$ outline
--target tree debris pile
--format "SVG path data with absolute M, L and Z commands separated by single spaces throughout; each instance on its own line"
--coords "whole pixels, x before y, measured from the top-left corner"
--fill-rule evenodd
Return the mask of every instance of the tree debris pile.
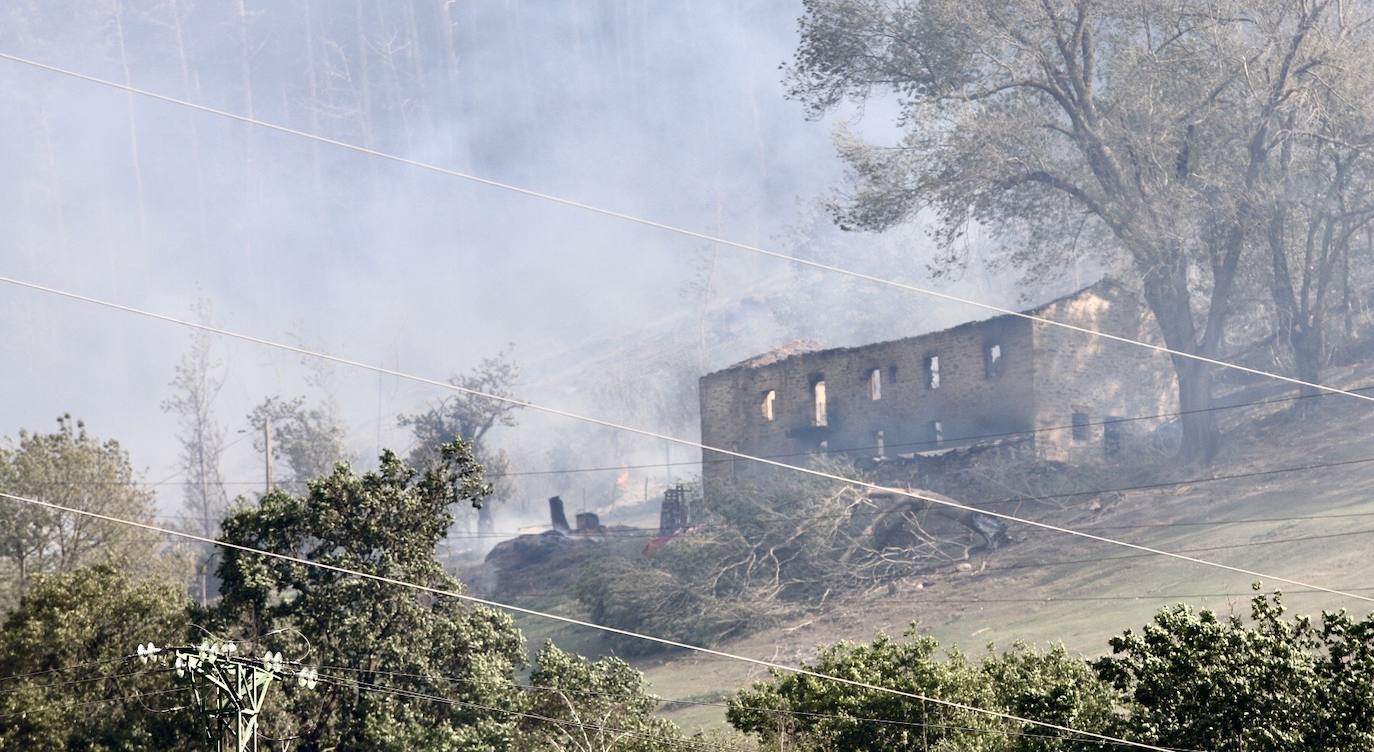
M 746 489 L 712 501 L 703 521 L 686 532 L 644 549 L 649 561 L 600 559 L 585 568 L 576 593 L 597 622 L 691 642 L 717 642 L 767 625 L 802 610 L 823 607 L 828 600 L 843 593 L 873 589 L 899 579 L 946 568 L 966 560 L 977 550 L 995 548 L 1009 541 L 1002 523 L 991 517 L 938 506 L 897 494 L 870 494 L 852 486 L 814 477 L 766 487 Z

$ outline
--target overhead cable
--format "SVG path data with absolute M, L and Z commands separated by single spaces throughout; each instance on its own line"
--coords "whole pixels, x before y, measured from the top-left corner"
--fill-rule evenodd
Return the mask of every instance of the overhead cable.
M 76 702 L 52 704 L 15 712 L 0 716 L 0 720 L 7 720 L 24 717 L 33 714 L 57 710 L 67 710 L 94 705 L 131 700 L 190 691 L 192 687 L 178 687 L 170 689 L 138 692 L 127 695 L 108 697 Z
M 863 723 L 992 734 L 996 735 L 1046 739 L 1063 739 L 1060 735 L 995 728 L 982 728 L 935 722 L 924 722 L 857 715 L 843 715 L 744 705 L 735 705 L 738 709 L 794 717 L 834 720 L 841 720 L 850 723 Z M 516 687 L 529 692 L 565 693 L 570 695 L 624 699 L 624 694 L 572 689 L 564 687 L 547 687 L 515 683 Z M 430 679 L 422 675 L 402 672 L 378 671 L 336 666 L 318 666 L 332 670 L 410 678 Z M 726 703 L 655 698 L 660 705 L 730 708 Z M 455 684 L 470 683 L 460 679 L 449 677 L 439 677 L 442 681 Z M 1119 746 L 1127 743 L 1116 741 L 1099 740 L 1098 743 Z M 422 695 L 426 699 L 445 701 L 450 698 Z M 1176 748 L 1174 752 L 1201 752 Z M 370 682 L 371 686 L 381 688 L 386 686 Z M 348 683 L 359 680 L 341 677 Z
M 1334 396 L 1326 393 L 1297 395 L 1214 406 L 1184 411 L 1176 411 L 1139 416 L 1117 417 L 1077 424 L 1052 426 L 1013 431 L 954 436 L 944 439 L 877 444 L 758 455 L 767 459 L 843 455 L 860 452 L 918 447 L 942 447 L 948 449 L 968 449 L 962 442 L 978 442 L 993 439 L 1032 435 L 1131 422 L 1170 419 L 1186 415 L 1238 409 L 1248 407 Z M 488 479 L 617 471 L 717 464 L 736 461 L 732 459 L 706 459 L 665 462 L 628 463 L 492 473 L 485 475 Z M 142 486 L 203 485 L 192 480 L 173 480 L 183 471 L 178 471 L 160 480 L 141 482 Z M 204 485 L 231 486 L 262 486 L 263 480 L 218 481 Z M 96 485 L 98 482 L 68 481 L 47 481 L 52 485 Z M 225 445 L 226 449 L 248 438 L 246 434 Z M 102 481 L 109 485 L 129 485 L 124 481 Z M 1366 391 L 1374 387 L 1357 387 L 1351 391 Z M 899 453 L 897 459 L 907 459 Z
M 991 510 L 982 509 L 942 497 L 917 493 L 910 490 L 888 487 L 821 470 L 789 464 L 640 428 L 503 395 L 494 394 L 444 381 L 288 344 L 51 287 L 0 275 L 0 282 L 135 315 L 343 365 L 573 420 L 792 471 L 891 495 L 902 496 L 933 504 L 1156 555 L 1225 570 L 1264 580 L 1270 580 L 1374 603 L 1374 597 L 1359 595 L 1289 578 L 1207 560 Z
M 703 241 L 869 282 L 983 309 L 1001 315 L 1011 316 L 1210 365 L 1268 378 L 1321 391 L 1373 402 L 1374 397 L 1131 338 L 1113 334 L 987 303 L 957 295 L 852 270 L 601 207 L 581 201 L 522 187 L 485 177 L 327 137 L 253 117 L 239 114 L 7 53 L 0 52 L 1 59 L 219 117 L 344 149 L 350 151 L 528 197 L 557 204 Z
M 1161 752 L 1177 752 L 1167 748 L 1077 729 L 1071 727 L 880 685 L 691 644 L 516 605 L 496 601 L 442 588 L 438 588 L 408 581 L 194 534 L 12 494 L 0 491 L 0 498 L 145 530 L 324 570 L 512 612 L 654 643 L 664 646 L 747 663 L 782 672 L 800 675 L 998 718 L 1037 726 L 1101 741 L 1120 742 L 1133 747 Z

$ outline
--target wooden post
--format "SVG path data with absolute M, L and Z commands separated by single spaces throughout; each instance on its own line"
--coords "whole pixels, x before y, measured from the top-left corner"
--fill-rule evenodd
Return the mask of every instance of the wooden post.
M 270 416 L 265 419 L 264 426 L 265 452 L 265 492 L 270 493 L 273 486 L 273 476 L 272 457 L 273 453 L 272 436 L 272 425 Z

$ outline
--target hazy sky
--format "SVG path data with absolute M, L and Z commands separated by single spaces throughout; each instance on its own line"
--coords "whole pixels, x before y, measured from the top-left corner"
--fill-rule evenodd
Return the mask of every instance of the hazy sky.
M 623 341 L 680 318 L 696 304 L 681 289 L 703 273 L 706 244 L 238 125 L 0 61 L 0 84 L 12 95 L 0 120 L 0 151 L 6 163 L 0 200 L 0 273 L 182 316 L 199 296 L 211 301 L 217 324 L 269 338 L 287 339 L 426 376 L 447 377 L 511 342 L 535 385 L 527 396 L 582 408 L 593 403 L 585 383 L 551 383 L 550 353 L 583 352 L 590 343 Z M 252 3 L 245 18 L 211 6 L 152 0 L 109 5 L 74 1 L 11 8 L 0 49 L 104 77 L 131 80 L 135 85 L 397 152 L 520 185 L 753 243 L 783 245 L 814 221 L 815 207 L 843 175 L 830 140 L 836 122 L 808 122 L 784 94 L 779 67 L 792 53 L 799 3 L 778 1 L 667 4 L 606 0 L 539 3 Z M 175 419 L 158 409 L 188 334 L 177 328 L 10 288 L 0 288 L 5 393 L 0 430 L 48 429 L 62 411 L 83 417 L 97 434 L 123 440 L 149 479 L 176 478 Z M 371 456 L 378 443 L 406 446 L 394 416 L 434 397 L 433 390 L 337 369 L 332 388 L 344 409 L 354 451 Z M 304 371 L 297 357 L 227 342 L 216 349 L 227 370 L 218 413 L 232 441 L 252 404 L 269 394 L 304 394 Z M 788 269 L 726 249 L 715 257 L 716 307 L 727 311 L 761 281 L 789 285 Z M 846 238 L 836 252 L 844 263 L 912 280 L 922 274 L 919 234 L 878 256 L 872 237 Z M 763 328 L 754 337 L 710 343 L 710 367 L 776 344 Z M 980 316 L 922 300 L 924 315 L 893 336 Z M 242 441 L 230 451 L 224 477 L 248 482 L 260 478 L 259 461 Z M 560 441 L 555 423 L 530 420 L 506 441 L 546 448 Z M 1012 287 L 970 278 L 962 286 L 995 297 Z M 871 112 L 858 127 L 885 133 L 889 122 Z M 863 305 L 824 315 L 863 318 Z

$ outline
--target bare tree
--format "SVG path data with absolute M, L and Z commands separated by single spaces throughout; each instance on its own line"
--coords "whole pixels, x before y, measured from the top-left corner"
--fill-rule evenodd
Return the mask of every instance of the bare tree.
M 1029 277 L 1053 275 L 1080 255 L 1096 256 L 1106 267 L 1132 269 L 1169 347 L 1187 354 L 1217 357 L 1242 256 L 1258 222 L 1254 197 L 1269 176 L 1263 167 L 1288 136 L 1281 126 L 1336 66 L 1358 64 L 1368 11 L 1328 0 L 1223 1 L 1047 0 L 807 0 L 798 52 L 790 71 L 791 92 L 817 115 L 842 103 L 889 93 L 900 102 L 903 137 L 895 147 L 842 137 L 839 150 L 852 168 L 852 186 L 834 208 L 841 226 L 882 230 L 926 212 L 945 251 L 934 263 L 946 268 L 963 263 L 960 239 L 974 223 L 990 226 Z M 1211 372 L 1198 360 L 1174 356 L 1183 426 L 1183 455 L 1208 458 L 1216 447 L 1217 427 L 1210 411 Z
M 1364 76 L 1346 66 L 1326 72 L 1323 88 L 1307 100 L 1304 110 L 1290 114 L 1285 123 L 1286 137 L 1271 168 L 1276 175 L 1269 192 L 1260 196 L 1267 213 L 1264 241 L 1270 256 L 1270 286 L 1276 314 L 1276 335 L 1292 354 L 1298 378 L 1316 383 L 1329 352 L 1329 313 L 1342 307 L 1347 313 L 1345 334 L 1352 336 L 1349 311 L 1351 305 L 1350 252 L 1355 239 L 1374 222 L 1374 168 L 1368 143 L 1350 141 L 1351 134 L 1369 133 L 1371 123 L 1368 114 L 1374 101 Z M 1311 407 L 1311 399 L 1297 404 Z
M 194 530 L 204 536 L 215 536 L 227 505 L 220 467 L 224 446 L 224 432 L 215 417 L 213 404 L 223 384 L 220 363 L 213 358 L 213 334 L 196 329 L 191 335 L 191 345 L 176 367 L 174 379 L 170 383 L 174 394 L 162 403 L 162 409 L 178 417 L 178 438 L 181 445 L 180 460 L 185 480 L 184 502 L 188 513 L 195 519 Z M 195 318 L 202 323 L 210 322 L 210 305 L 202 299 L 194 307 Z

